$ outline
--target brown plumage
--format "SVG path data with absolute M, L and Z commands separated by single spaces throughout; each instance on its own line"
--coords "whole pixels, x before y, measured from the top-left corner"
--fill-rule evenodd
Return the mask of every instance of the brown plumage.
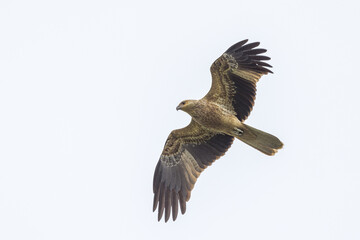
M 184 128 L 172 131 L 167 140 L 155 170 L 153 185 L 154 196 L 153 211 L 158 207 L 158 221 L 162 218 L 165 210 L 165 222 L 167 222 L 171 214 L 174 221 L 177 217 L 179 206 L 182 214 L 186 212 L 186 202 L 190 199 L 190 195 L 196 181 L 202 171 L 225 153 L 231 145 L 235 137 L 258 150 L 268 155 L 274 155 L 283 145 L 279 139 L 272 135 L 249 126 L 243 123 L 250 113 L 254 104 L 257 83 L 261 76 L 272 72 L 267 68 L 271 65 L 263 62 L 271 58 L 259 54 L 266 53 L 265 49 L 255 48 L 259 46 L 258 42 L 246 44 L 248 40 L 244 40 L 233 45 L 211 65 L 212 85 L 210 90 L 205 97 L 199 100 L 187 100 L 180 103 L 176 109 L 186 111 L 192 118 L 190 124 Z

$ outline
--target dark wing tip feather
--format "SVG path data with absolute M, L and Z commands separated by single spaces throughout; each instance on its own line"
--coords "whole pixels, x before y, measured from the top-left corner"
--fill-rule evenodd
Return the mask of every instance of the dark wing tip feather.
M 250 43 L 243 46 L 235 50 L 235 52 L 244 51 L 252 49 L 260 45 L 260 42 L 252 42 L 254 43 Z
M 160 193 L 159 202 L 158 217 L 158 221 L 160 221 L 162 217 L 165 207 L 165 202 L 164 183 L 162 183 L 160 189 L 159 188 Z
M 244 39 L 246 40 L 243 40 L 233 45 L 228 49 L 227 49 L 226 53 L 231 52 L 235 49 L 237 49 L 241 47 L 248 42 L 248 39 Z
M 182 214 L 185 214 L 186 210 L 186 204 L 185 197 L 182 195 L 179 196 L 180 209 Z
M 258 49 L 253 49 L 245 51 L 244 50 L 244 54 L 251 56 L 253 56 L 267 52 L 267 51 L 266 49 L 256 48 Z
M 172 190 L 171 192 L 168 188 L 166 191 L 165 200 L 165 222 L 167 222 L 169 220 L 170 216 L 171 207 L 172 201 Z
M 258 62 L 257 64 L 261 66 L 270 67 L 270 68 L 273 67 L 269 64 L 265 62 Z
M 260 60 L 264 61 L 271 60 L 271 58 L 267 56 L 260 55 L 256 55 L 252 57 L 255 61 L 256 60 L 260 61 Z
M 266 49 L 258 48 L 257 48 L 260 44 L 260 42 L 247 43 L 248 41 L 247 39 L 235 44 L 228 49 L 225 53 L 230 55 L 233 56 L 240 67 L 242 66 L 246 69 L 253 70 L 263 74 L 272 73 L 274 73 L 267 68 L 268 67 L 272 67 L 271 65 L 267 65 L 262 62 L 263 61 L 271 60 L 270 59 L 270 57 L 259 55 L 268 51 Z
M 160 190 L 159 190 L 155 192 L 154 193 L 153 208 L 153 213 L 157 208 L 157 207 L 159 199 L 159 194 Z
M 172 193 L 172 215 L 173 221 L 175 221 L 177 217 L 178 213 L 178 193 L 173 190 Z

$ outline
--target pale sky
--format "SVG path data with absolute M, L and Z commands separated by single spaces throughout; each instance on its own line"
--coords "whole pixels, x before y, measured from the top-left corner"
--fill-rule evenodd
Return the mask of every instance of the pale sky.
M 356 1 L 183 1 L 175 3 L 155 1 L 9 1 L 0 1 L 0 239 L 8 240 L 148 239 L 212 239 L 277 240 L 360 239 L 360 169 L 359 142 L 360 103 L 358 67 L 360 51 L 359 44 L 360 4 Z M 195 186 L 185 215 L 179 215 L 176 222 L 157 222 L 157 213 L 152 212 L 152 184 L 154 169 L 170 130 L 186 126 L 190 120 L 188 114 L 174 110 L 181 100 L 202 98 L 210 88 L 211 78 L 209 69 L 212 62 L 234 43 L 247 38 L 251 41 L 261 41 L 260 47 L 268 49 L 274 74 L 265 76 L 259 81 L 255 107 L 246 123 L 275 135 L 286 145 L 275 157 L 268 157 L 237 140 L 225 155 L 202 173 Z

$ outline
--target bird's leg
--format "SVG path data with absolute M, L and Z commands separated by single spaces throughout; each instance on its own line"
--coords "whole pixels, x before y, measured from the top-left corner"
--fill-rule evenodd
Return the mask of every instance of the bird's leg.
M 244 131 L 242 129 L 235 127 L 234 130 L 235 135 L 237 136 L 241 136 L 242 135 Z

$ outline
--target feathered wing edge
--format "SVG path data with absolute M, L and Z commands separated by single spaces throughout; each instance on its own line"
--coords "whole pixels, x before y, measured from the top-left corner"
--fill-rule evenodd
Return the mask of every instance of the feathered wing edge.
M 232 136 L 221 134 L 217 134 L 204 141 L 198 141 L 202 138 L 198 138 L 196 143 L 189 141 L 180 143 L 178 149 L 175 153 L 168 155 L 162 154 L 157 164 L 154 175 L 153 184 L 154 199 L 153 204 L 153 212 L 158 208 L 158 221 L 160 221 L 165 211 L 165 222 L 167 222 L 171 214 L 174 221 L 177 219 L 179 204 L 182 215 L 186 210 L 186 203 L 190 198 L 191 192 L 197 179 L 202 171 L 208 166 L 209 166 L 217 159 L 223 155 L 231 145 L 234 139 Z M 175 140 L 167 141 L 166 145 L 169 144 L 173 144 L 177 141 L 181 141 L 185 140 L 180 138 Z

